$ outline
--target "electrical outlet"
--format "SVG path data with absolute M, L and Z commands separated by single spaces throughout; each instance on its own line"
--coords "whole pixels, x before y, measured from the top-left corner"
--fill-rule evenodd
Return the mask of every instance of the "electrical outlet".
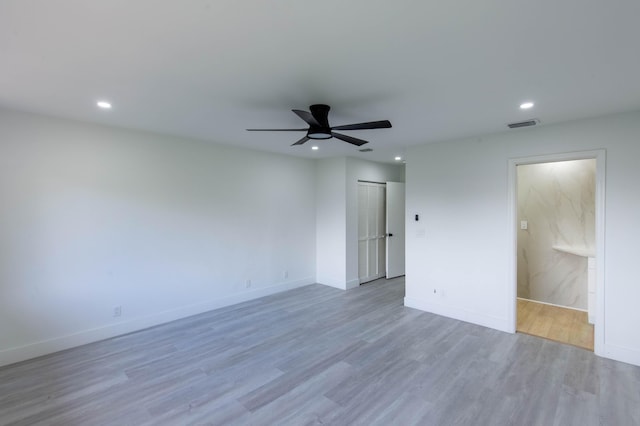
M 248 279 L 245 284 L 247 289 L 251 287 L 252 283 L 250 279 Z
M 444 297 L 444 291 L 440 288 L 433 288 L 433 292 L 434 296 L 439 297 Z
M 113 308 L 113 317 L 121 317 L 122 313 L 122 308 L 121 306 L 117 306 Z

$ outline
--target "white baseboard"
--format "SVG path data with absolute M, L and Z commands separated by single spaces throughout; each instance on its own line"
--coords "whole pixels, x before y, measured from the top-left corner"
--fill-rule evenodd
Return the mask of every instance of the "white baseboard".
M 598 355 L 618 361 L 638 366 L 640 366 L 640 351 L 624 347 L 609 344 L 605 344 L 604 353 Z
M 404 297 L 404 305 L 408 307 L 417 309 L 443 316 L 502 331 L 510 333 L 513 326 L 510 327 L 506 318 L 502 318 L 490 316 L 484 314 L 446 305 L 431 302 L 426 300 Z
M 358 279 L 354 280 L 353 280 L 346 282 L 328 281 L 330 280 L 323 281 L 319 281 L 318 284 L 324 285 L 329 287 L 336 288 L 342 290 L 347 290 L 351 289 L 356 288 L 360 285 L 360 283 Z
M 277 293 L 312 284 L 316 281 L 312 276 L 305 279 L 281 283 L 267 287 L 255 289 L 230 296 L 189 305 L 154 314 L 79 332 L 0 351 L 0 367 L 90 343 L 145 329 L 154 326 L 236 304 Z
M 334 288 L 342 290 L 346 290 L 346 284 L 332 281 L 319 281 L 316 283 L 323 285 Z
M 355 288 L 357 288 L 360 284 L 359 278 L 354 280 L 348 281 L 345 286 L 346 291 L 347 290 Z

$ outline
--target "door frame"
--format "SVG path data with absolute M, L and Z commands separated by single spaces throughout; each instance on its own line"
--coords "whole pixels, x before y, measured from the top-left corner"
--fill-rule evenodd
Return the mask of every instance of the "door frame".
M 606 152 L 603 148 L 598 150 L 580 151 L 514 158 L 509 159 L 508 168 L 508 224 L 509 252 L 507 314 L 507 324 L 511 333 L 516 333 L 517 311 L 517 166 L 521 165 L 588 159 L 596 159 L 595 196 L 596 284 L 596 321 L 594 329 L 594 354 L 604 357 L 605 341 L 605 271 L 605 208 Z

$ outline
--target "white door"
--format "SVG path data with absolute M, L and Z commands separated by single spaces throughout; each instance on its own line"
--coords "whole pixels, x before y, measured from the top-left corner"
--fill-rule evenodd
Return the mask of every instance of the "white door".
M 363 283 L 377 279 L 385 276 L 385 184 L 362 182 L 358 182 L 358 232 L 359 276 L 359 282 Z
M 405 184 L 396 182 L 387 182 L 386 187 L 386 277 L 387 279 L 405 275 Z

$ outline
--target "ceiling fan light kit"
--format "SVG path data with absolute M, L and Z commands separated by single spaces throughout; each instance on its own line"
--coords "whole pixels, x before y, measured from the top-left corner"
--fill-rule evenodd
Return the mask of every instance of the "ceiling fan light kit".
M 301 145 L 311 139 L 318 140 L 330 139 L 334 137 L 348 143 L 359 146 L 369 143 L 367 141 L 346 135 L 334 132 L 333 130 L 363 130 L 368 129 L 391 128 L 391 123 L 387 120 L 368 122 L 330 127 L 328 120 L 328 113 L 330 109 L 329 105 L 319 104 L 314 104 L 309 107 L 310 112 L 293 109 L 292 111 L 310 126 L 306 129 L 246 129 L 249 131 L 307 131 L 306 135 L 291 146 Z
M 328 139 L 332 138 L 332 137 L 331 133 L 321 130 L 313 129 L 309 129 L 307 135 L 308 138 L 313 139 Z

